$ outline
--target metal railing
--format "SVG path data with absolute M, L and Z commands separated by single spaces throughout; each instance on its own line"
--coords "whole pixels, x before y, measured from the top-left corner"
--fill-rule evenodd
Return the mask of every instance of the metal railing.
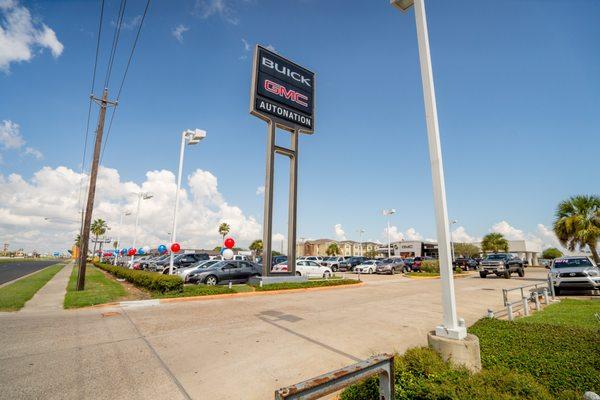
M 541 309 L 540 297 L 542 297 L 543 303 L 547 306 L 550 302 L 549 295 L 554 301 L 555 299 L 552 277 L 549 275 L 549 282 L 526 285 L 519 287 L 507 289 L 502 289 L 503 293 L 504 306 L 506 307 L 507 319 L 510 321 L 514 320 L 515 308 L 522 305 L 523 313 L 524 317 L 530 315 L 530 301 L 534 302 L 536 312 Z M 510 301 L 508 299 L 509 292 L 519 291 L 521 296 L 518 300 Z M 490 310 L 488 310 L 488 317 L 493 318 L 495 314 Z M 527 296 L 525 290 L 529 288 Z
M 379 400 L 392 400 L 394 397 L 394 356 L 387 354 L 373 356 L 366 360 L 357 363 L 284 388 L 281 388 L 275 391 L 275 400 L 305 400 L 318 399 L 335 392 L 360 381 L 375 376 L 379 376 Z

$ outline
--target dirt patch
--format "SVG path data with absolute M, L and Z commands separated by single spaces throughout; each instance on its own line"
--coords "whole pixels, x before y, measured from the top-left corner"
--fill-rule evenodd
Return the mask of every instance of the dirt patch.
M 119 280 L 111 274 L 99 268 L 97 270 L 101 271 L 108 279 L 119 282 L 127 292 L 126 296 L 119 300 L 125 301 L 130 300 L 143 300 L 152 298 L 150 293 L 146 291 L 140 289 L 128 282 Z

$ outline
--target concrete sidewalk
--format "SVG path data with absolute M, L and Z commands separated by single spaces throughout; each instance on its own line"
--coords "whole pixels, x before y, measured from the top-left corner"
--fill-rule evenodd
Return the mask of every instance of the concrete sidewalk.
M 63 310 L 63 306 L 66 289 L 72 270 L 74 263 L 71 262 L 65 266 L 43 287 L 36 293 L 32 299 L 28 301 L 25 305 L 19 312 L 23 313 L 50 312 Z

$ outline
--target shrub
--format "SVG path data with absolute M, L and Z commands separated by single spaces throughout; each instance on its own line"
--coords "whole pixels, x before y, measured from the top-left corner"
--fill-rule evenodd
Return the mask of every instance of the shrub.
M 438 273 L 438 275 L 440 270 L 439 267 L 439 261 L 437 260 L 424 260 L 426 261 L 422 261 L 421 270 L 424 272 L 434 273 Z
M 136 270 L 132 270 L 118 266 L 114 266 L 109 264 L 99 263 L 95 263 L 94 265 L 110 273 L 115 276 L 126 280 L 134 285 L 148 290 L 162 293 L 171 292 L 183 292 L 183 281 L 179 276 L 171 275 L 165 275 L 151 272 Z
M 507 370 L 497 368 L 473 374 L 464 368 L 455 366 L 442 360 L 436 352 L 428 348 L 414 348 L 408 350 L 404 355 L 395 357 L 395 399 L 451 399 L 455 400 L 486 399 L 496 400 L 515 399 L 534 399 L 538 400 L 553 399 L 548 391 L 530 376 Z M 378 386 L 377 379 L 371 378 L 359 384 L 351 386 L 342 393 L 340 400 L 378 400 Z
M 350 285 L 359 283 L 359 280 L 349 279 L 331 279 L 329 280 L 311 280 L 304 282 L 286 282 L 269 284 L 265 284 L 261 287 L 258 285 L 252 285 L 256 291 L 263 291 L 284 290 L 305 288 L 322 287 L 329 286 Z

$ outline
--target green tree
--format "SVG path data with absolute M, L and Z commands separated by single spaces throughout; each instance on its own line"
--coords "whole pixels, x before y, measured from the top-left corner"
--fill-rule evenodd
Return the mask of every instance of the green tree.
M 330 256 L 334 256 L 341 253 L 338 245 L 337 243 L 331 243 L 328 247 L 326 251 L 326 254 Z
M 481 250 L 477 245 L 470 243 L 454 243 L 454 252 L 455 256 L 472 257 L 476 257 L 481 251 Z
M 96 247 L 98 240 L 99 236 L 104 235 L 108 228 L 107 222 L 102 219 L 95 219 L 91 225 L 91 229 L 90 230 L 91 232 L 95 237 L 94 245 L 92 254 L 95 255 L 96 251 Z
M 482 251 L 487 252 L 491 251 L 492 252 L 497 253 L 500 251 L 508 252 L 508 242 L 501 233 L 490 233 L 483 238 L 481 245 Z
M 230 225 L 226 223 L 222 223 L 219 225 L 218 232 L 222 237 L 224 241 L 226 235 L 230 232 Z
M 262 252 L 263 248 L 263 241 L 259 239 L 257 240 L 255 240 L 250 244 L 249 249 L 255 252 L 255 254 L 259 254 Z
M 542 258 L 547 259 L 553 259 L 558 258 L 563 256 L 563 253 L 559 250 L 556 248 L 549 248 L 545 250 L 544 250 L 542 254 Z
M 558 205 L 555 215 L 555 219 L 553 227 L 554 232 L 562 245 L 572 251 L 578 247 L 582 249 L 588 246 L 596 263 L 600 263 L 600 258 L 598 254 L 598 242 L 600 239 L 600 197 L 591 195 L 578 195 L 563 201 Z
M 365 252 L 364 256 L 367 258 L 372 259 L 376 258 L 378 254 L 377 250 L 369 250 Z
M 81 244 L 81 236 L 82 235 L 78 234 L 75 239 L 74 244 L 77 248 L 80 248 Z

